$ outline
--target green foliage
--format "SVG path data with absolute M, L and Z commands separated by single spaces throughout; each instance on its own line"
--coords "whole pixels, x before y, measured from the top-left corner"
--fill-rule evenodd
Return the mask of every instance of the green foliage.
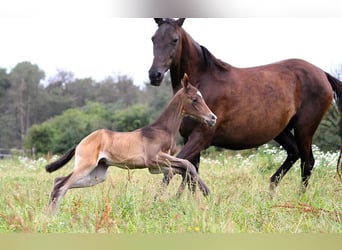
M 104 128 L 113 129 L 119 131 L 130 131 L 141 127 L 149 123 L 150 119 L 150 113 L 148 107 L 145 105 L 134 105 L 124 109 L 110 109 L 98 103 L 88 103 L 85 107 L 69 109 L 64 112 L 60 115 L 53 118 L 39 125 L 32 126 L 29 130 L 25 143 L 26 147 L 30 148 L 34 147 L 38 153 L 43 153 L 50 152 L 54 154 L 59 153 L 63 153 L 71 147 L 77 144 L 86 136 L 97 129 Z
M 41 125 L 35 125 L 30 128 L 28 132 L 28 134 L 25 141 L 25 146 L 28 148 L 35 148 L 36 152 L 43 153 L 45 154 L 50 151 L 49 148 L 53 144 L 53 140 L 55 136 L 56 131 L 54 130 L 52 126 L 50 126 L 46 123 L 45 123 Z
M 0 144 L 2 148 L 17 148 L 35 146 L 37 150 L 43 152 L 47 151 L 60 152 L 63 148 L 76 143 L 89 132 L 99 127 L 123 131 L 130 131 L 146 124 L 159 113 L 164 106 L 166 97 L 158 95 L 163 88 L 156 88 L 152 91 L 148 87 L 142 88 L 134 85 L 132 79 L 126 76 L 109 76 L 105 80 L 98 82 L 90 78 L 80 79 L 75 78 L 74 73 L 63 70 L 58 70 L 56 75 L 43 82 L 45 74 L 38 66 L 29 62 L 19 62 L 8 74 L 6 69 L 0 68 L 0 131 Z M 47 146 L 48 142 L 52 140 L 54 145 L 57 138 L 63 146 Z M 96 105 L 88 106 L 91 101 L 100 105 L 95 109 Z M 171 97 L 171 90 L 167 87 L 167 92 Z M 53 126 L 54 123 L 59 123 L 62 127 Z M 44 127 L 35 127 L 39 124 L 44 124 Z M 65 118 L 55 118 L 60 115 Z M 80 113 L 86 112 L 85 117 Z M 29 127 L 33 128 L 28 133 Z M 68 109 L 74 110 L 68 113 Z
M 103 107 L 99 104 L 95 103 L 90 103 L 83 109 L 75 108 L 66 110 L 63 114 L 47 121 L 40 125 L 35 125 L 29 129 L 28 136 L 25 145 L 28 147 L 34 147 L 37 152 L 44 153 L 48 152 L 57 153 L 63 153 L 68 149 L 81 141 L 81 139 L 91 132 L 106 125 L 103 119 L 103 116 L 105 112 Z
M 136 129 L 140 128 L 146 125 L 150 122 L 150 112 L 149 108 L 145 105 L 133 105 L 125 109 L 117 110 L 113 115 L 111 118 L 114 124 L 116 132 L 117 131 L 132 131 Z
M 7 90 L 8 88 L 9 90 L 10 84 L 11 86 L 9 79 L 9 75 L 8 77 L 7 71 L 6 69 L 0 68 L 0 98 L 2 98 L 5 94 Z M 1 101 L 0 103 L 1 105 Z
M 162 109 L 166 106 L 168 102 L 172 97 L 172 90 L 171 81 L 169 73 L 168 72 L 165 76 L 163 81 L 159 87 L 151 86 L 153 85 L 146 84 L 145 87 L 144 92 L 145 90 L 146 99 L 148 104 L 151 109 L 152 117 L 154 119 L 159 115 Z
M 341 139 L 339 135 L 339 131 L 340 131 L 339 125 L 340 115 L 336 105 L 334 104 L 335 105 L 331 105 L 327 113 L 321 122 L 316 132 L 313 140 L 314 144 L 318 146 L 321 150 L 326 151 L 334 151 L 338 150 L 340 145 L 341 145 Z

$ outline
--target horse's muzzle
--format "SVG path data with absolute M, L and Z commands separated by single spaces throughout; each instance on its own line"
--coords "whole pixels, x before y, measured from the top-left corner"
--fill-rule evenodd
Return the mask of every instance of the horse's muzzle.
M 151 85 L 156 86 L 160 86 L 161 83 L 163 79 L 164 75 L 161 71 L 157 70 L 150 69 L 149 72 L 149 77 Z

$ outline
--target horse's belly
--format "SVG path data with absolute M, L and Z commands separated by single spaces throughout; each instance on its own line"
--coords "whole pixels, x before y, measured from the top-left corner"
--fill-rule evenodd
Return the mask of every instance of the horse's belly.
M 216 135 L 213 139 L 213 145 L 223 147 L 229 149 L 238 150 L 251 148 L 259 146 L 266 143 L 270 141 L 276 137 L 285 129 L 288 124 L 289 120 L 281 123 L 277 123 L 273 120 L 266 121 L 262 125 L 261 121 L 253 123 L 253 122 L 241 124 L 228 123 L 220 127 L 217 131 Z
M 221 136 L 218 138 L 214 138 L 212 144 L 212 145 L 228 149 L 235 150 L 240 150 L 252 148 L 257 147 L 270 141 L 274 138 L 270 137 L 260 136 L 259 138 L 253 137 L 253 138 L 245 136 L 241 136 L 239 137 L 235 136 L 229 137 L 229 135 L 224 135 L 226 136 Z

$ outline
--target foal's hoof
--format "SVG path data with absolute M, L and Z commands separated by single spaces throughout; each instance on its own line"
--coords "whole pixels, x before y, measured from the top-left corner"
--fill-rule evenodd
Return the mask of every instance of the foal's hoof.
M 202 191 L 202 192 L 205 197 L 209 196 L 210 194 L 210 190 L 208 189 L 204 191 Z
M 208 187 L 206 186 L 200 186 L 200 188 L 202 192 L 205 197 L 209 195 L 210 193 L 210 191 Z

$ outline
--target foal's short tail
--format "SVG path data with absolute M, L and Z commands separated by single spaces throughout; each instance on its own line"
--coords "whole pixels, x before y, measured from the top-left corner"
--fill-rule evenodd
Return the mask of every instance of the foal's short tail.
M 72 147 L 74 148 L 69 149 L 65 154 L 55 161 L 45 166 L 46 171 L 50 173 L 55 171 L 59 169 L 64 166 L 67 162 L 69 162 L 74 155 L 75 155 L 75 151 L 76 147 Z
M 325 73 L 327 77 L 327 78 L 331 85 L 333 89 L 334 93 L 334 98 L 337 105 L 338 109 L 340 113 L 340 118 L 339 125 L 340 129 L 339 134 L 342 139 L 342 82 L 336 78 L 327 73 Z M 342 168 L 341 159 L 342 149 L 342 145 L 340 148 L 340 153 L 337 164 L 337 173 L 341 181 L 342 181 L 342 175 L 341 177 Z

